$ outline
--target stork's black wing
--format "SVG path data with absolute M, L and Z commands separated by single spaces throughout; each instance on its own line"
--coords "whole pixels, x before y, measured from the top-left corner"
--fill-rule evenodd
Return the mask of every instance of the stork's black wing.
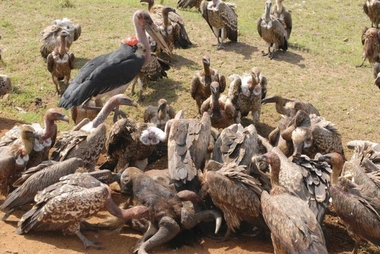
M 87 100 L 87 99 L 112 90 L 121 86 L 131 81 L 139 71 L 143 65 L 144 61 L 144 57 L 135 55 L 136 47 L 131 47 L 125 44 L 122 44 L 117 50 L 107 54 L 96 57 L 85 64 L 80 70 L 66 90 L 61 99 L 58 106 L 67 109 L 80 105 Z

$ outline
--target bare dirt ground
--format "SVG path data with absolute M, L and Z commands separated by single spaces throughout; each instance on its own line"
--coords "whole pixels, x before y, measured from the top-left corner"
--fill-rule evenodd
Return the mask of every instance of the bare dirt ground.
M 0 221 L 0 253 L 53 253 L 58 254 L 63 253 L 67 254 L 82 253 L 132 253 L 131 249 L 142 235 L 141 233 L 126 226 L 119 233 L 106 230 L 95 231 L 84 231 L 84 235 L 90 239 L 101 243 L 105 248 L 101 250 L 91 249 L 84 249 L 83 245 L 77 236 L 65 236 L 60 232 L 31 232 L 25 235 L 19 235 L 15 232 L 17 228 L 17 223 L 25 211 L 17 211 L 10 216 L 5 222 Z M 192 245 L 184 245 L 179 248 L 175 248 L 171 247 L 167 244 L 155 249 L 150 252 L 159 254 L 168 253 L 207 253 L 211 254 L 222 253 L 240 254 L 249 253 L 273 253 L 273 248 L 270 238 L 255 236 L 256 237 L 236 234 L 231 237 L 228 241 L 221 242 L 205 237 L 199 237 L 197 241 Z M 326 240 L 329 253 L 334 254 L 348 252 L 353 249 L 354 243 L 347 233 L 344 226 L 340 222 L 333 212 L 328 212 L 325 218 L 325 228 Z M 1 119 L 0 122 L 0 137 L 10 128 L 17 123 L 9 119 Z M 88 221 L 92 223 L 100 223 L 105 221 L 108 217 L 108 213 L 104 211 L 99 213 Z M 361 253 L 379 253 L 379 249 L 369 244 L 361 246 Z M 114 195 L 116 202 L 120 200 L 120 195 L 116 192 Z M 0 195 L 0 204 L 4 201 L 5 197 Z M 4 213 L 0 212 L 0 218 Z

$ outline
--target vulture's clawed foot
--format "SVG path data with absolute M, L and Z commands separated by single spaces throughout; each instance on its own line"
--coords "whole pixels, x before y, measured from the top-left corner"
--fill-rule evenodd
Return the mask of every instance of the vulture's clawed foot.
M 262 51 L 262 56 L 266 56 L 270 54 L 270 52 L 266 52 Z
M 95 242 L 91 241 L 84 236 L 80 231 L 77 231 L 76 234 L 80 239 L 83 243 L 85 248 L 86 249 L 90 247 L 92 247 L 98 249 L 104 249 L 104 245 L 103 247 L 99 242 Z
M 217 49 L 218 50 L 224 49 L 225 47 L 223 43 L 219 43 L 221 44 L 218 44 Z

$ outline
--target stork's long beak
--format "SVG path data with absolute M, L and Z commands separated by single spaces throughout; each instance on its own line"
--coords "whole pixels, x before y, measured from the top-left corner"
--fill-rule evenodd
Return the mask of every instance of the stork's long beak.
M 168 46 L 154 22 L 147 22 L 145 25 L 145 29 L 148 34 L 154 39 L 159 46 L 165 53 L 171 57 L 172 55 L 171 51 L 170 51 Z

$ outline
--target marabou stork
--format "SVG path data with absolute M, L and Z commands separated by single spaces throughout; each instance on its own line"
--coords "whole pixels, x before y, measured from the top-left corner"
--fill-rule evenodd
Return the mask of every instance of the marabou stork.
M 149 33 L 164 50 L 168 50 L 167 45 L 157 29 L 148 13 L 142 10 L 139 10 L 134 13 L 132 20 L 134 24 L 137 39 L 128 40 L 127 43 L 122 43 L 118 49 L 110 53 L 93 58 L 82 67 L 60 99 L 59 106 L 69 109 L 75 106 L 85 105 L 92 97 L 99 98 L 124 92 L 129 82 L 133 80 L 143 66 L 150 62 L 151 53 L 147 37 L 145 31 Z M 122 92 L 119 88 L 123 88 Z

